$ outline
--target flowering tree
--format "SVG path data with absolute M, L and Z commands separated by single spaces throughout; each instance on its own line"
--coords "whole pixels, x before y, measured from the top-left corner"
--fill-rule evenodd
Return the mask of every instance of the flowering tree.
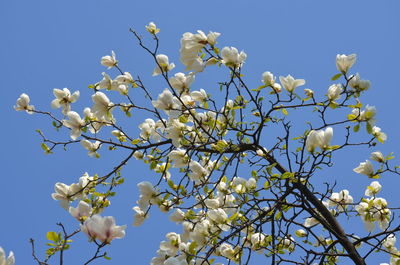
M 168 233 L 150 263 L 154 265 L 219 264 L 251 264 L 252 255 L 264 255 L 270 264 L 336 264 L 340 262 L 363 264 L 377 251 L 387 253 L 391 264 L 400 264 L 400 252 L 395 248 L 396 234 L 400 229 L 400 224 L 395 218 L 397 208 L 389 207 L 387 201 L 379 196 L 381 185 L 376 179 L 365 189 L 365 197 L 353 198 L 348 190 L 336 190 L 334 179 L 325 186 L 317 185 L 315 179 L 333 164 L 336 153 L 357 146 L 373 148 L 388 138 L 375 123 L 375 107 L 361 104 L 361 96 L 370 86 L 370 82 L 349 71 L 356 60 L 356 54 L 336 56 L 336 65 L 339 73 L 332 77 L 333 84 L 329 86 L 326 95 L 315 95 L 311 89 L 304 89 L 305 95 L 298 95 L 299 87 L 305 84 L 305 79 L 296 79 L 290 75 L 279 77 L 279 83 L 271 72 L 263 72 L 259 88 L 249 87 L 241 71 L 247 55 L 233 47 L 218 48 L 217 39 L 221 33 L 211 32 L 184 33 L 181 40 L 180 59 L 186 71 L 172 74 L 176 65 L 169 62 L 168 56 L 159 53 L 158 29 L 153 22 L 145 27 L 155 43 L 148 45 L 140 34 L 131 29 L 133 36 L 154 61 L 153 76 L 161 80 L 166 88 L 162 91 L 150 91 L 139 76 L 135 77 L 121 69 L 114 52 L 101 58 L 101 64 L 115 72 L 103 73 L 103 79 L 89 87 L 93 92 L 93 105 L 84 109 L 83 115 L 72 109 L 72 104 L 79 99 L 79 91 L 71 92 L 67 88 L 53 90 L 55 98 L 50 105 L 55 109 L 62 109 L 60 114 L 40 110 L 31 105 L 29 95 L 23 94 L 18 98 L 15 110 L 47 116 L 60 133 L 70 130 L 70 138 L 60 141 L 51 140 L 40 130 L 43 151 L 49 154 L 58 148 L 80 143 L 90 156 L 98 158 L 107 147 L 109 151 L 126 150 L 130 153 L 107 173 L 92 176 L 86 173 L 73 184 L 56 183 L 52 197 L 77 220 L 80 227 L 72 232 L 59 222 L 60 232 L 49 232 L 46 238 L 52 242 L 43 259 L 37 254 L 31 241 L 35 262 L 49 265 L 55 255 L 61 257 L 53 263 L 64 264 L 64 255 L 76 233 L 85 233 L 97 249 L 84 264 L 88 264 L 99 258 L 108 258 L 105 250 L 113 241 L 124 237 L 126 226 L 117 226 L 114 217 L 102 215 L 124 181 L 121 173 L 126 164 L 143 162 L 160 177 L 152 183 L 147 181 L 138 183 L 140 195 L 134 208 L 134 226 L 142 225 L 154 207 L 170 214 L 171 221 L 182 225 L 182 231 Z M 368 159 L 353 170 L 374 180 L 385 174 L 400 174 L 397 168 L 388 162 L 394 157 L 372 149 L 371 159 L 377 168 Z M 195 75 L 205 75 L 216 67 L 226 68 L 226 74 L 218 84 L 211 84 L 220 95 L 213 96 L 203 89 L 195 89 Z M 366 232 L 357 236 L 353 231 L 346 231 L 341 223 L 344 218 L 364 221 Z M 129 119 L 138 120 L 144 113 L 148 117 L 138 121 L 139 135 L 113 115 L 120 111 Z M 294 122 L 289 113 L 310 113 L 310 121 Z M 6 261 L 1 248 L 0 264 L 14 264 L 13 253 Z M 343 136 L 333 138 L 333 130 Z M 109 97 L 118 98 L 118 103 L 111 101 Z

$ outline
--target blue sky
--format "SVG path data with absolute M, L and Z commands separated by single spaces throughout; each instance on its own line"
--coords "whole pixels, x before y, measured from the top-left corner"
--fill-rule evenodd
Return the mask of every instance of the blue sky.
M 153 1 L 149 3 L 134 1 L 76 0 L 64 1 L 36 0 L 9 0 L 0 2 L 2 13 L 0 20 L 2 63 L 2 112 L 5 119 L 1 132 L 3 141 L 1 151 L 2 179 L 0 233 L 0 246 L 16 253 L 17 264 L 33 264 L 27 239 L 36 238 L 39 251 L 44 252 L 45 232 L 57 229 L 55 223 L 61 221 L 72 231 L 77 223 L 50 198 L 55 182 L 73 183 L 85 172 L 101 174 L 112 168 L 114 162 L 121 158 L 120 154 L 104 152 L 101 159 L 90 159 L 79 145 L 66 151 L 58 150 L 52 155 L 44 155 L 40 147 L 40 137 L 33 131 L 38 128 L 59 139 L 67 139 L 67 134 L 56 134 L 48 120 L 37 115 L 31 116 L 15 112 L 12 107 L 20 94 L 24 92 L 30 95 L 32 103 L 38 108 L 50 110 L 53 88 L 68 88 L 81 91 L 80 109 L 90 104 L 88 85 L 100 80 L 104 67 L 99 64 L 100 58 L 114 49 L 124 70 L 141 75 L 155 91 L 162 91 L 163 87 L 151 78 L 153 63 L 138 46 L 129 31 L 129 26 L 145 33 L 144 25 L 153 20 L 160 29 L 161 51 L 179 66 L 179 39 L 184 32 L 199 30 L 221 32 L 220 46 L 234 46 L 248 54 L 244 72 L 250 83 L 258 85 L 263 71 L 270 71 L 280 76 L 289 74 L 306 79 L 307 87 L 324 94 L 330 83 L 330 77 L 336 73 L 335 56 L 339 53 L 357 53 L 358 57 L 354 70 L 372 82 L 372 87 L 364 97 L 364 102 L 378 107 L 378 124 L 389 136 L 387 144 L 379 147 L 382 152 L 399 151 L 399 123 L 397 103 L 400 95 L 397 81 L 400 57 L 400 2 L 395 0 L 379 1 L 309 1 L 195 1 Z M 116 216 L 118 224 L 128 224 L 127 237 L 123 240 L 115 240 L 109 250 L 112 260 L 105 264 L 149 264 L 166 232 L 173 230 L 179 232 L 181 228 L 168 222 L 165 215 L 154 210 L 149 221 L 139 228 L 131 227 L 133 213 L 131 209 L 138 197 L 136 183 L 143 180 L 150 180 L 155 176 L 139 163 L 132 163 L 124 171 L 127 181 L 113 205 L 105 214 Z M 356 150 L 338 157 L 339 170 L 334 173 L 340 188 L 348 187 L 360 196 L 370 181 L 352 172 L 352 168 L 369 155 Z M 93 254 L 87 250 L 86 237 L 80 236 L 67 257 L 67 264 L 78 264 L 81 259 Z M 396 195 L 398 182 L 395 176 L 386 176 L 382 181 L 384 188 L 382 195 L 393 203 L 400 202 Z M 136 127 L 143 117 L 138 117 L 132 124 Z M 370 260 L 371 264 L 376 264 L 378 260 Z M 350 160 L 355 163 L 344 163 Z

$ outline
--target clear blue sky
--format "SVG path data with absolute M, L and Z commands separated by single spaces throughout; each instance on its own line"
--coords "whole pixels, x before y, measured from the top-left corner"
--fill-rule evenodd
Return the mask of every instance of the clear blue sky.
M 17 264 L 34 264 L 30 254 L 29 238 L 35 237 L 39 252 L 43 253 L 46 231 L 57 229 L 55 222 L 63 221 L 71 232 L 77 224 L 50 196 L 55 182 L 61 181 L 69 184 L 76 181 L 85 171 L 102 174 L 112 167 L 112 163 L 120 158 L 103 151 L 101 159 L 90 159 L 79 145 L 66 152 L 59 150 L 52 156 L 44 155 L 40 147 L 40 137 L 33 131 L 38 128 L 59 139 L 67 139 L 66 134 L 55 134 L 49 121 L 43 117 L 14 112 L 12 107 L 20 94 L 24 92 L 30 95 L 32 104 L 41 109 L 50 109 L 53 88 L 69 87 L 71 91 L 80 90 L 82 96 L 78 109 L 90 104 L 88 84 L 99 81 L 104 67 L 99 64 L 100 58 L 114 49 L 124 70 L 140 75 L 158 91 L 162 91 L 150 77 L 154 64 L 138 47 L 128 30 L 130 26 L 145 33 L 144 25 L 153 20 L 160 29 L 161 51 L 179 66 L 179 39 L 184 32 L 199 30 L 221 32 L 220 46 L 234 46 L 245 51 L 248 56 L 245 67 L 248 79 L 257 85 L 263 72 L 268 70 L 279 75 L 289 74 L 306 79 L 307 87 L 324 94 L 330 83 L 329 78 L 336 73 L 335 56 L 339 53 L 357 53 L 358 60 L 354 69 L 373 83 L 363 101 L 378 108 L 378 125 L 390 136 L 386 145 L 378 147 L 382 152 L 399 151 L 399 134 L 400 124 L 398 115 L 400 43 L 400 2 L 396 0 L 376 1 L 358 0 L 322 1 L 296 0 L 262 1 L 138 1 L 72 0 L 68 1 L 50 0 L 5 0 L 0 2 L 1 58 L 2 94 L 1 103 L 4 120 L 1 131 L 2 147 L 0 153 L 2 169 L 1 184 L 0 246 L 15 252 Z M 132 163 L 124 170 L 127 183 L 105 214 L 116 216 L 117 224 L 128 224 L 127 237 L 122 240 L 115 240 L 109 250 L 112 260 L 104 264 L 149 264 L 166 232 L 173 231 L 180 232 L 181 228 L 168 222 L 166 216 L 153 210 L 150 220 L 139 228 L 131 227 L 133 213 L 131 209 L 138 197 L 136 183 L 143 180 L 153 180 L 155 176 L 139 163 Z M 338 159 L 339 171 L 335 172 L 339 188 L 349 187 L 358 198 L 370 181 L 351 171 L 369 155 L 356 151 Z M 93 246 L 87 247 L 85 236 L 80 236 L 67 255 L 67 264 L 81 264 L 82 257 L 92 256 Z M 394 203 L 399 203 L 397 177 L 388 176 L 381 181 L 384 187 L 382 195 Z M 140 117 L 132 123 L 135 127 L 144 117 Z M 370 264 L 378 264 L 377 260 L 371 260 Z

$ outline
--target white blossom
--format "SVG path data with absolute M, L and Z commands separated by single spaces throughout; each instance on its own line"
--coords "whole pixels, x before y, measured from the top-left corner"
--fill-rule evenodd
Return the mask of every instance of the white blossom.
M 154 22 L 149 22 L 149 24 L 145 26 L 146 30 L 150 33 L 154 35 L 158 33 L 159 33 L 160 29 L 159 30 Z
M 51 193 L 53 194 L 51 195 L 54 200 L 56 200 L 60 201 L 60 205 L 66 210 L 69 210 L 69 203 L 75 199 L 81 197 L 81 195 L 79 192 L 82 188 L 80 185 L 75 183 L 71 185 L 69 185 L 59 182 L 57 182 L 54 187 L 55 193 Z
M 354 168 L 353 171 L 360 174 L 363 174 L 371 178 L 375 176 L 374 171 L 372 163 L 368 160 L 364 161 L 366 162 L 361 162 L 358 167 Z
M 172 63 L 170 65 L 168 56 L 163 54 L 157 54 L 156 57 L 157 64 L 158 64 L 153 71 L 152 75 L 155 76 L 156 76 L 164 72 L 167 72 L 171 70 L 176 66 L 174 65 L 176 64 Z
M 173 167 L 181 168 L 187 166 L 187 165 L 189 162 L 189 157 L 186 153 L 187 151 L 183 149 L 177 148 L 169 153 L 168 156 L 170 159 L 174 161 L 174 163 Z
M 151 183 L 147 181 L 144 181 L 137 184 L 138 189 L 139 187 L 140 193 L 139 199 L 137 202 L 141 209 L 145 209 L 146 208 L 151 204 L 156 204 L 158 200 L 156 194 L 157 196 L 157 193 L 154 187 Z
M 332 84 L 328 89 L 328 91 L 327 96 L 330 101 L 334 101 L 339 99 L 343 90 L 343 88 L 341 84 Z
M 187 93 L 189 90 L 192 83 L 194 82 L 195 76 L 192 72 L 186 75 L 183 73 L 179 72 L 169 79 L 169 81 L 172 87 L 178 91 L 180 93 Z
M 339 211 L 339 212 L 343 212 L 346 209 L 347 205 L 353 203 L 353 197 L 350 195 L 348 190 L 343 190 L 337 193 L 333 193 L 327 201 L 329 207 L 337 207 Z
M 383 143 L 387 140 L 387 136 L 386 133 L 382 132 L 380 127 L 374 126 L 372 129 L 372 134 L 379 142 Z
M 69 213 L 75 218 L 79 221 L 81 221 L 85 219 L 90 216 L 92 212 L 92 208 L 89 204 L 84 201 L 81 200 L 76 208 L 72 207 L 73 206 L 69 207 Z
M 22 93 L 18 99 L 17 98 L 16 104 L 14 107 L 14 108 L 16 111 L 20 111 L 24 110 L 29 114 L 33 114 L 33 110 L 35 110 L 34 106 L 33 105 L 29 105 L 30 99 L 28 95 L 24 93 Z
M 356 54 L 344 55 L 346 54 L 338 54 L 336 57 L 336 66 L 339 71 L 343 73 L 347 73 L 348 70 L 352 67 L 356 60 Z
M 385 162 L 385 159 L 383 155 L 380 151 L 374 151 L 376 152 L 372 152 L 371 155 L 370 159 L 377 162 L 381 163 Z
M 303 79 L 295 79 L 289 74 L 288 76 L 284 77 L 285 76 L 280 76 L 279 79 L 282 85 L 288 92 L 292 93 L 296 87 L 301 86 L 305 84 L 305 80 Z
M 173 222 L 177 223 L 181 223 L 183 222 L 185 217 L 185 213 L 183 211 L 179 209 L 175 209 L 175 211 L 169 216 L 169 220 L 171 220 Z
M 132 208 L 135 212 L 133 226 L 140 226 L 144 221 L 146 219 L 149 217 L 147 213 L 146 215 L 146 211 L 144 211 L 138 206 L 136 206 Z
M 329 148 L 330 142 L 333 136 L 333 129 L 330 127 L 328 127 L 324 130 L 317 130 L 319 131 L 311 130 L 309 133 L 307 137 L 306 144 L 306 148 L 310 153 L 314 152 L 315 148 L 318 147 L 322 149 L 323 150 L 325 150 Z
M 367 185 L 367 189 L 365 191 L 365 195 L 367 196 L 374 197 L 375 195 L 381 191 L 382 187 L 378 181 L 373 181 L 368 187 Z
M 191 172 L 190 176 L 189 174 L 190 179 L 191 179 L 197 183 L 200 183 L 209 173 L 201 164 L 196 161 L 191 161 L 189 164 L 189 168 Z
M 357 74 L 350 77 L 349 86 L 355 90 L 356 91 L 363 91 L 368 90 L 371 84 L 369 80 L 361 80 L 360 76 L 357 72 Z
M 170 90 L 166 88 L 162 93 L 158 95 L 158 97 L 156 101 L 153 100 L 152 103 L 155 108 L 163 110 L 169 113 L 168 111 L 178 109 L 179 105 L 178 103 L 179 103 L 178 99 L 175 97 L 173 95 Z
M 242 51 L 239 53 L 237 49 L 234 47 L 224 47 L 221 52 L 222 61 L 221 62 L 227 66 L 230 67 L 234 68 L 238 68 L 242 66 L 243 62 L 246 60 L 247 56 L 247 54 Z
M 108 67 L 108 69 L 109 69 L 117 65 L 118 61 L 116 60 L 116 56 L 114 51 L 111 51 L 111 57 L 110 55 L 104 56 L 101 59 L 101 64 L 104 66 Z
M 109 121 L 113 120 L 112 112 L 113 108 L 114 105 L 104 93 L 100 92 L 96 92 L 93 96 L 92 94 L 92 100 L 94 103 L 93 108 L 92 106 L 91 110 L 97 119 L 102 120 Z
M 64 120 L 62 121 L 64 126 L 71 129 L 71 131 L 70 135 L 71 139 L 76 140 L 82 133 L 82 129 L 86 124 L 86 122 L 82 119 L 81 118 L 79 114 L 73 111 L 69 111 L 66 116 L 70 119 L 68 120 Z
M 88 150 L 88 155 L 92 157 L 96 155 L 96 152 L 99 148 L 101 143 L 100 141 L 90 142 L 89 140 L 83 139 L 80 142 L 83 147 L 87 150 Z
M 5 252 L 2 247 L 0 247 L 0 265 L 14 265 L 15 263 L 15 259 L 13 251 L 10 251 L 8 256 L 7 258 Z
M 125 234 L 126 225 L 120 226 L 115 225 L 115 219 L 111 216 L 103 217 L 99 215 L 94 215 L 91 217 L 87 218 L 81 226 L 81 230 L 91 239 L 100 241 L 104 243 L 109 243 L 113 240 L 123 238 Z
M 190 94 L 190 95 L 193 99 L 194 100 L 198 102 L 202 102 L 201 103 L 205 102 L 207 98 L 207 94 L 205 90 L 203 89 L 198 90 L 200 91 L 192 91 Z

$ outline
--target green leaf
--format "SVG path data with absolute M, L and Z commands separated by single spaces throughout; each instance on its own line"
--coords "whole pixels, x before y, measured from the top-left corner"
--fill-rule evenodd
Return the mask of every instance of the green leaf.
M 131 144 L 134 145 L 138 144 L 141 140 L 139 139 L 135 139 L 133 140 L 132 140 Z
M 263 184 L 264 189 L 268 190 L 271 186 L 269 181 L 267 181 L 269 180 L 265 181 L 264 186 Z
M 366 129 L 369 134 L 372 134 L 372 128 L 371 124 L 367 122 L 366 125 Z
M 111 258 L 105 255 L 104 257 L 103 255 L 104 259 L 109 260 L 111 260 Z
M 49 241 L 58 242 L 62 239 L 61 238 L 59 234 L 53 231 L 49 231 L 48 233 L 47 231 L 46 237 Z
M 335 74 L 331 79 L 333 81 L 337 80 L 338 79 L 342 76 L 342 73 L 337 73 L 339 74 Z
M 281 110 L 284 115 L 287 116 L 288 115 L 288 111 L 284 108 L 281 109 Z
M 189 246 L 189 253 L 192 254 L 196 254 L 196 250 L 197 244 L 194 240 Z
M 358 132 L 360 127 L 360 124 L 359 123 L 353 127 L 353 131 L 356 132 Z

